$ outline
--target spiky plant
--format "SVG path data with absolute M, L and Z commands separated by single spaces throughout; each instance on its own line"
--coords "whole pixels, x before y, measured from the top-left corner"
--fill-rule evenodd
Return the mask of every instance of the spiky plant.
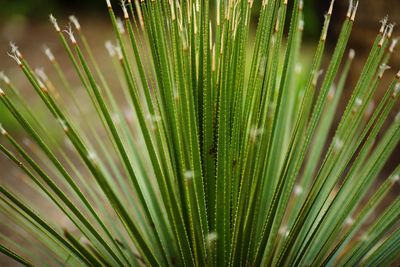
M 336 45 L 324 72 L 320 71 L 333 9 L 333 1 L 326 15 L 321 34 L 310 69 L 300 67 L 303 23 L 302 0 L 263 0 L 260 4 L 258 24 L 254 40 L 250 36 L 253 0 L 139 1 L 122 1 L 123 20 L 117 20 L 109 0 L 107 6 L 117 41 L 106 44 L 111 57 L 108 62 L 98 62 L 75 16 L 70 18 L 76 37 L 71 27 L 64 33 L 52 15 L 51 21 L 87 96 L 78 95 L 56 58 L 49 49 L 45 50 L 57 76 L 52 80 L 41 70 L 34 72 L 17 47 L 13 46 L 11 54 L 54 119 L 50 121 L 40 118 L 5 75 L 0 97 L 2 102 L 30 137 L 24 143 L 2 128 L 1 150 L 24 174 L 23 184 L 1 182 L 1 252 L 28 266 L 81 266 L 333 266 L 385 266 L 400 259 L 400 197 L 395 197 L 384 209 L 380 208 L 399 179 L 399 166 L 377 186 L 381 171 L 400 139 L 400 119 L 390 120 L 388 127 L 382 128 L 391 110 L 395 109 L 400 95 L 399 72 L 375 107 L 371 103 L 396 44 L 392 38 L 393 26 L 384 21 L 333 136 L 329 134 L 335 115 L 341 111 L 339 105 L 354 55 L 351 49 L 347 58 L 346 48 L 359 3 L 351 2 Z M 117 82 L 111 84 L 103 73 L 105 65 L 114 67 Z M 58 210 L 51 215 L 39 199 L 51 203 L 50 210 Z M 66 136 L 67 145 L 56 130 Z M 289 16 L 288 3 L 294 8 Z M 28 245 L 20 238 L 28 238 Z

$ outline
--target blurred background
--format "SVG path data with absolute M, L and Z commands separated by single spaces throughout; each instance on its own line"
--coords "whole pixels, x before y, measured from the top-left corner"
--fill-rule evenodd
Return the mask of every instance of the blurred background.
M 105 62 L 108 58 L 104 45 L 105 40 L 114 39 L 106 8 L 105 0 L 0 0 L 0 71 L 4 71 L 28 99 L 30 105 L 41 107 L 35 110 L 41 111 L 43 106 L 33 92 L 26 79 L 11 58 L 7 56 L 10 41 L 15 42 L 33 67 L 43 67 L 49 69 L 50 65 L 43 52 L 43 44 L 49 46 L 56 55 L 59 62 L 69 61 L 57 38 L 52 26 L 48 21 L 48 14 L 52 12 L 58 19 L 60 26 L 65 27 L 69 15 L 73 14 L 78 17 L 95 55 L 99 62 Z M 356 82 L 374 39 L 380 27 L 379 21 L 388 14 L 391 21 L 400 23 L 400 0 L 361 0 L 355 26 L 348 46 L 356 50 L 356 60 L 352 68 L 349 81 L 346 87 L 344 98 L 348 98 Z M 304 13 L 305 17 L 304 52 L 305 61 L 313 55 L 316 41 L 319 37 L 324 15 L 328 8 L 331 0 L 305 0 Z M 336 0 L 333 18 L 328 40 L 327 56 L 329 56 L 329 50 L 333 50 L 339 32 L 348 7 L 348 0 Z M 392 68 L 385 75 L 386 79 L 376 95 L 377 100 L 381 97 L 386 87 L 400 67 L 400 47 L 395 52 L 390 64 Z M 10 162 L 6 161 L 4 156 L 0 154 L 0 183 L 12 179 L 18 175 Z M 9 130 L 23 138 L 24 134 L 0 103 L 0 122 Z M 398 148 L 382 174 L 382 177 L 386 177 L 400 161 L 400 149 Z M 0 266 L 10 266 L 11 262 L 0 254 Z M 74 70 L 70 67 L 64 69 L 68 77 L 73 77 Z M 341 112 L 337 113 L 336 123 L 340 118 Z M 392 112 L 390 120 L 394 118 L 396 112 Z M 394 36 L 400 35 L 397 27 Z M 260 4 L 261 0 L 255 0 L 255 5 Z M 115 7 L 117 7 L 116 1 L 112 1 Z M 327 57 L 325 64 L 329 62 Z M 342 101 L 344 106 L 346 101 Z M 395 111 L 399 110 L 398 106 Z

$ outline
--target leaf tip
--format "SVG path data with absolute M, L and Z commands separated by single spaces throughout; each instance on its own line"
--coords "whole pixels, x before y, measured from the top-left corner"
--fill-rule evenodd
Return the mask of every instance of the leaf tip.
M 351 217 L 347 217 L 345 220 L 345 224 L 346 226 L 350 226 L 354 224 L 354 219 Z
M 69 18 L 70 22 L 73 24 L 76 29 L 76 30 L 80 31 L 81 29 L 81 27 L 79 22 L 76 16 L 72 15 L 70 15 Z
M 209 245 L 215 242 L 218 238 L 218 234 L 215 232 L 212 232 L 208 233 L 208 234 L 206 238 L 207 242 Z
M 75 45 L 77 43 L 72 29 L 72 25 L 70 23 L 68 27 L 65 31 L 64 29 L 64 31 L 69 37 L 72 44 Z
M 44 47 L 43 49 L 45 54 L 46 55 L 50 62 L 54 62 L 55 60 L 55 59 L 54 55 L 49 47 L 45 46 Z
M 397 175 L 392 176 L 391 181 L 394 183 L 392 184 L 399 183 L 400 181 L 400 175 L 399 174 L 395 174 Z
M 114 57 L 116 54 L 116 52 L 114 46 L 110 40 L 109 40 L 105 42 L 105 47 L 110 57 Z
M 380 33 L 383 33 L 385 29 L 388 22 L 388 18 L 389 18 L 387 14 L 383 19 L 380 20 L 381 25 L 382 24 L 380 29 Z
M 59 32 L 61 31 L 56 19 L 51 13 L 49 16 L 50 21 L 53 25 L 56 31 Z
M 333 7 L 334 7 L 335 0 L 332 0 L 329 7 L 328 14 L 328 15 L 332 15 L 333 11 Z
M 355 50 L 354 49 L 350 49 L 349 54 L 348 56 L 350 60 L 353 60 L 355 57 Z
M 65 133 L 67 133 L 69 130 L 69 128 L 66 121 L 64 119 L 60 118 L 56 120 L 58 121 L 58 122 L 62 128 Z
M 5 129 L 2 125 L 1 123 L 0 126 L 0 134 L 4 136 L 8 135 L 7 134 L 7 131 Z M 0 87 L 0 91 L 1 93 L 1 89 Z
M 125 28 L 123 23 L 121 19 L 122 18 L 117 17 L 116 21 L 118 30 L 121 35 L 125 34 Z
M 184 172 L 184 177 L 187 182 L 192 181 L 195 176 L 195 172 L 192 170 L 188 170 Z
M 341 151 L 344 145 L 344 143 L 340 138 L 336 137 L 335 136 L 334 145 L 334 151 L 338 152 Z
M 395 49 L 398 44 L 399 40 L 399 38 L 394 38 L 392 41 L 389 49 L 390 53 L 393 53 Z
M 294 193 L 297 197 L 298 196 L 302 194 L 304 190 L 302 186 L 298 185 L 297 184 L 294 188 Z
M 379 78 L 381 79 L 383 76 L 386 70 L 388 70 L 392 68 L 388 65 L 384 63 L 380 65 L 379 70 Z
M 10 79 L 5 74 L 2 70 L 0 73 L 0 80 L 1 80 L 8 85 L 10 84 Z
M 126 5 L 126 0 L 120 0 L 120 4 L 123 11 L 123 14 L 125 19 L 129 19 L 129 14 L 126 6 L 127 4 Z
M 287 237 L 289 235 L 289 231 L 286 225 L 282 226 L 279 230 L 279 234 L 282 236 Z

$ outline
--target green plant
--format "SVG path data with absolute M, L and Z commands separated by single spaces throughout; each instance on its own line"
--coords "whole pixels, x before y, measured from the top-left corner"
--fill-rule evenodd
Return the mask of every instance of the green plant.
M 216 7 L 211 9 L 211 1 L 122 1 L 124 23 L 118 21 L 108 0 L 107 5 L 116 37 L 116 44 L 106 43 L 120 84 L 109 84 L 75 17 L 70 18 L 78 35 L 74 37 L 71 26 L 67 32 L 70 44 L 52 15 L 51 20 L 89 98 L 80 103 L 55 56 L 45 49 L 58 77 L 53 82 L 40 70 L 34 72 L 16 46 L 11 54 L 67 137 L 68 147 L 48 132 L 51 122 L 45 124 L 19 95 L 17 89 L 8 81 L 0 92 L 2 102 L 26 131 L 32 142 L 23 145 L 3 128 L 1 150 L 29 179 L 15 190 L 0 185 L 1 210 L 13 223 L 1 223 L 15 234 L 28 233 L 37 242 L 34 248 L 16 242 L 2 233 L 1 251 L 23 264 L 56 265 L 122 266 L 157 265 L 198 266 L 316 266 L 336 264 L 350 266 L 360 263 L 367 266 L 388 265 L 399 259 L 399 238 L 400 198 L 396 197 L 368 226 L 366 222 L 399 180 L 400 166 L 377 188 L 372 186 L 400 139 L 400 122 L 399 115 L 384 132 L 381 128 L 399 99 L 400 71 L 375 108 L 371 108 L 372 97 L 379 85 L 397 41 L 391 40 L 393 25 L 384 21 L 333 137 L 329 136 L 355 52 L 344 57 L 358 4 L 352 1 L 325 75 L 320 71 L 334 0 L 327 14 L 311 68 L 306 72 L 300 68 L 302 29 L 302 0 L 295 0 L 287 34 L 285 30 L 288 0 L 263 0 L 253 50 L 249 46 L 252 0 L 212 1 Z M 32 195 L 22 193 L 22 188 L 31 188 L 54 205 L 73 226 L 64 228 L 59 219 L 51 218 L 42 207 L 29 203 Z M 93 106 L 94 115 L 86 116 L 85 106 Z

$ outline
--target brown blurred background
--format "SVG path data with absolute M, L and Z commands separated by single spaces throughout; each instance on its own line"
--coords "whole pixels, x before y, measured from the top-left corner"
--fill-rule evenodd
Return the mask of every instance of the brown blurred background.
M 48 45 L 56 55 L 60 62 L 67 59 L 66 55 L 58 41 L 53 29 L 48 20 L 48 15 L 51 11 L 58 19 L 62 27 L 66 26 L 68 15 L 74 14 L 79 18 L 84 31 L 87 36 L 97 58 L 107 60 L 107 55 L 104 46 L 105 40 L 113 38 L 104 0 L 92 0 L 88 1 L 76 0 L 0 0 L 0 71 L 4 70 L 16 85 L 22 89 L 24 95 L 29 97 L 29 103 L 34 106 L 40 103 L 33 95 L 33 91 L 15 63 L 6 54 L 9 49 L 9 41 L 15 42 L 33 67 L 49 67 L 49 63 L 43 52 L 43 44 Z M 380 27 L 379 21 L 388 14 L 392 22 L 400 23 L 400 0 L 361 0 L 360 5 L 350 43 L 348 48 L 354 48 L 357 54 L 356 61 L 351 71 L 350 78 L 345 91 L 345 98 L 349 97 L 368 54 L 373 41 Z M 305 0 L 304 12 L 305 16 L 305 46 L 309 46 L 311 52 L 314 47 L 315 42 L 318 38 L 325 13 L 331 0 Z M 328 50 L 332 50 L 348 7 L 348 0 L 336 0 L 335 10 L 329 37 Z M 385 74 L 386 79 L 377 94 L 377 100 L 381 97 L 386 87 L 400 67 L 400 47 L 395 52 L 390 64 L 392 69 Z M 4 156 L 0 154 L 0 183 L 12 180 L 18 174 Z M 19 129 L 15 122 L 0 103 L 0 123 L 4 124 L 8 130 L 13 131 L 22 138 L 24 134 Z M 400 161 L 400 151 L 399 146 L 381 177 L 386 177 Z M 11 262 L 0 254 L 0 266 L 10 266 Z M 65 68 L 67 76 L 73 76 L 73 68 Z M 400 36 L 400 29 L 396 28 L 394 37 Z M 398 106 L 391 115 L 392 119 L 399 110 Z M 340 112 L 338 112 L 337 123 L 340 118 Z M 113 1 L 116 8 L 118 5 Z

